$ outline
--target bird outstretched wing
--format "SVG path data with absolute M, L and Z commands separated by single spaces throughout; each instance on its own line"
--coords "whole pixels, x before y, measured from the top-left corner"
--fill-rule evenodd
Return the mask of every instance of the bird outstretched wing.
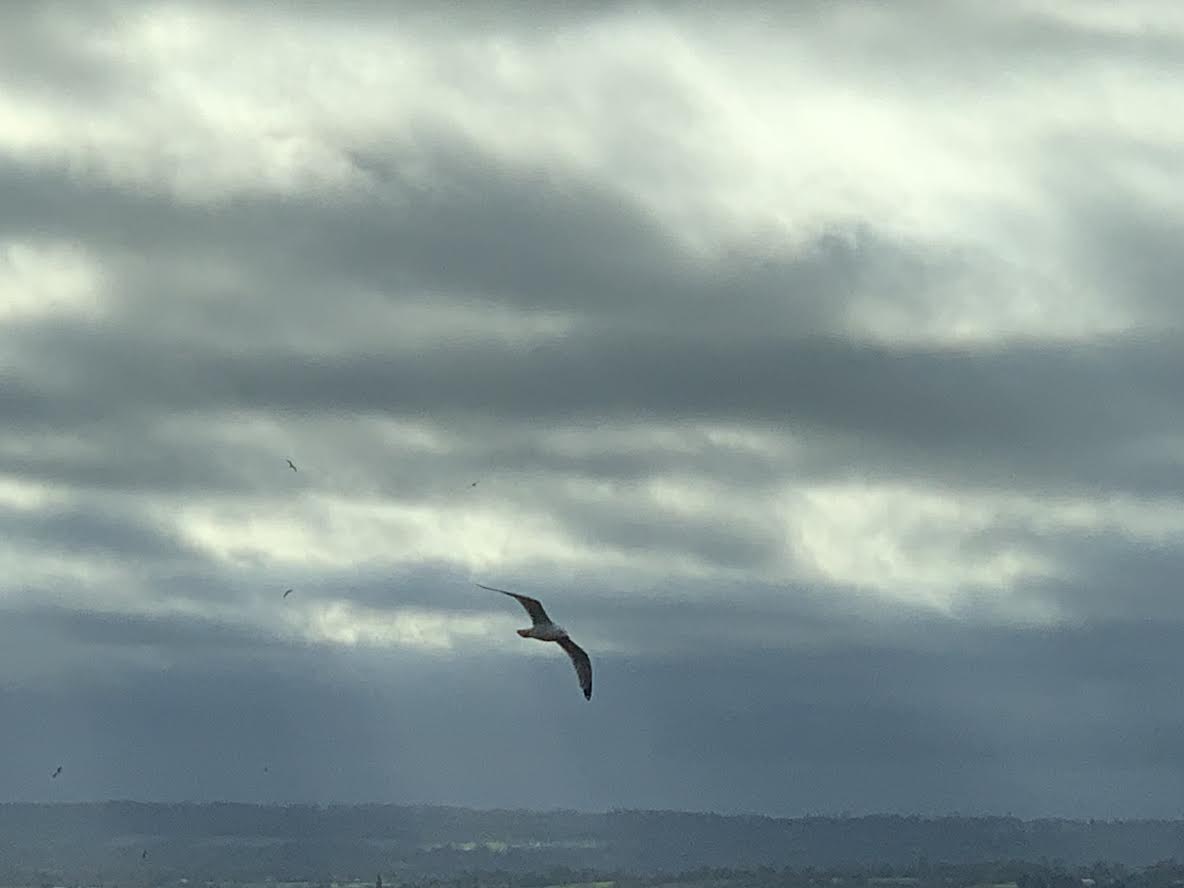
M 480 588 L 501 593 L 517 599 L 524 606 L 534 625 L 552 623 L 542 605 L 537 599 L 480 584 L 475 584 Z
M 569 656 L 575 668 L 581 688 L 586 699 L 590 700 L 592 692 L 592 668 L 588 654 L 573 641 L 566 636 L 557 642 Z

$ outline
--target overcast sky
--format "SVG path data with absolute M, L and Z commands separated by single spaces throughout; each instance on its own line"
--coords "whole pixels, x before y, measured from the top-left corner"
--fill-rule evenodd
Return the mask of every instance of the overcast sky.
M 781 4 L 432 4 L 42 3 L 0 9 L 0 798 L 441 802 L 482 806 L 651 807 L 794 814 L 850 811 L 1172 817 L 1184 813 L 1184 123 L 1184 7 L 1175 2 L 836 2 Z M 515 636 L 526 615 L 475 581 L 537 595 L 594 657 L 595 695 L 585 703 L 563 651 Z

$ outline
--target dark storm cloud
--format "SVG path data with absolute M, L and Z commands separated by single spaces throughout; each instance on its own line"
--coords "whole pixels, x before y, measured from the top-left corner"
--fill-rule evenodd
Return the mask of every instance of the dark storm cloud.
M 1184 415 L 1174 381 L 1184 374 L 1184 352 L 1173 336 L 1131 337 L 1093 344 L 1042 344 L 950 349 L 879 346 L 835 339 L 753 336 L 747 341 L 720 342 L 678 334 L 567 335 L 562 342 L 523 349 L 476 344 L 318 359 L 297 351 L 260 348 L 251 353 L 222 350 L 212 343 L 198 349 L 111 332 L 45 326 L 25 337 L 17 348 L 29 354 L 62 354 L 54 373 L 71 384 L 36 398 L 32 379 L 19 386 L 14 420 L 41 426 L 104 414 L 123 422 L 159 410 L 274 410 L 282 413 L 379 414 L 408 417 L 639 421 L 644 419 L 744 422 L 868 450 L 861 463 L 874 472 L 879 458 L 889 471 L 901 463 L 935 461 L 973 480 L 1024 477 L 1041 487 L 1093 485 L 1124 486 L 1124 473 L 1140 473 L 1137 442 L 1181 433 Z M 1157 483 L 1170 485 L 1178 467 Z
M 38 403 L 32 384 L 8 389 L 10 414 L 50 421 L 57 410 L 78 418 L 114 410 L 120 402 L 148 405 L 154 401 L 206 409 L 223 406 L 416 414 L 485 411 L 513 416 L 671 416 L 750 420 L 873 438 L 904 447 L 980 448 L 987 462 L 1012 473 L 1017 443 L 1029 458 L 1057 451 L 1038 468 L 1054 471 L 1068 442 L 1094 447 L 1103 460 L 1114 436 L 1178 429 L 1179 415 L 1165 381 L 1174 373 L 1175 339 L 1077 345 L 1041 345 L 947 351 L 850 344 L 841 340 L 801 340 L 812 330 L 835 328 L 849 283 L 885 279 L 903 299 L 920 271 L 947 262 L 944 257 L 911 258 L 867 236 L 851 242 L 824 238 L 813 252 L 763 265 L 743 257 L 735 266 L 694 267 L 635 206 L 585 185 L 573 190 L 537 178 L 525 181 L 472 155 L 442 152 L 437 142 L 432 151 L 444 188 L 412 195 L 408 206 L 371 200 L 334 206 L 276 199 L 201 211 L 142 195 L 75 184 L 47 204 L 37 179 L 10 169 L 13 219 L 34 232 L 64 225 L 71 236 L 125 239 L 127 249 L 143 242 L 234 255 L 256 273 L 297 262 L 338 279 L 360 276 L 372 285 L 393 287 L 392 300 L 418 299 L 420 285 L 444 286 L 469 297 L 517 301 L 522 309 L 570 310 L 582 319 L 568 338 L 521 353 L 469 342 L 422 353 L 337 356 L 255 348 L 252 354 L 227 353 L 211 341 L 178 343 L 119 330 L 40 326 L 21 338 L 30 353 L 70 355 L 123 397 L 91 392 L 72 402 Z M 1134 388 L 1146 394 L 1139 399 L 1102 398 L 1099 411 L 1093 392 Z M 697 320 L 674 331 L 656 321 L 674 311 Z M 299 311 L 298 291 L 287 293 L 280 312 Z M 140 281 L 140 299 L 160 298 L 149 281 Z M 783 325 L 783 334 L 754 336 L 754 330 Z M 1164 253 L 1142 236 L 1135 240 L 1158 257 Z M 884 274 L 904 259 L 903 273 Z M 24 201 L 15 183 L 28 180 Z M 61 189 L 60 177 L 43 183 Z M 993 453 L 1001 443 L 1011 455 Z

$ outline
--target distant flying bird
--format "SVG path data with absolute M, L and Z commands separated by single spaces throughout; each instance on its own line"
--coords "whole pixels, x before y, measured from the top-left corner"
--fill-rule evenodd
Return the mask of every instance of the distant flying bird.
M 61 774 L 62 770 L 62 766 L 58 765 L 54 771 L 51 775 L 51 778 L 55 778 Z
M 297 469 L 293 462 L 289 459 L 287 459 L 287 465 L 296 473 Z
M 517 633 L 520 637 L 557 642 L 569 656 L 575 668 L 581 688 L 586 699 L 590 700 L 592 691 L 592 670 L 590 660 L 586 652 L 573 642 L 566 631 L 551 620 L 538 600 L 533 598 L 480 584 L 476 584 L 479 588 L 500 593 L 517 599 L 526 610 L 532 620 L 532 626 L 528 629 L 518 629 Z
M 478 485 L 479 481 L 475 481 L 470 484 L 470 488 L 474 488 Z
M 148 855 L 148 853 L 146 849 L 142 852 L 141 859 L 143 860 L 147 859 Z
M 293 590 L 294 589 L 290 588 L 283 593 L 282 598 L 286 598 Z

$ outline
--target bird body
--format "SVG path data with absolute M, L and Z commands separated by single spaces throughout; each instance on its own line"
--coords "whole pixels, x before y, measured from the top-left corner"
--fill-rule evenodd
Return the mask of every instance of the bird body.
M 294 464 L 290 458 L 286 460 L 288 466 L 292 471 L 296 472 L 297 468 Z
M 566 630 L 551 620 L 542 605 L 537 599 L 476 583 L 479 588 L 500 593 L 516 599 L 526 610 L 532 621 L 532 626 L 526 629 L 518 629 L 517 634 L 521 637 L 558 643 L 568 655 L 574 666 L 582 690 L 586 699 L 590 700 L 592 691 L 592 672 L 590 660 L 586 652 L 573 641 Z
M 536 624 L 527 629 L 517 629 L 518 635 L 524 638 L 531 638 L 542 641 L 558 642 L 569 637 L 567 632 L 560 626 L 550 622 L 542 624 Z

